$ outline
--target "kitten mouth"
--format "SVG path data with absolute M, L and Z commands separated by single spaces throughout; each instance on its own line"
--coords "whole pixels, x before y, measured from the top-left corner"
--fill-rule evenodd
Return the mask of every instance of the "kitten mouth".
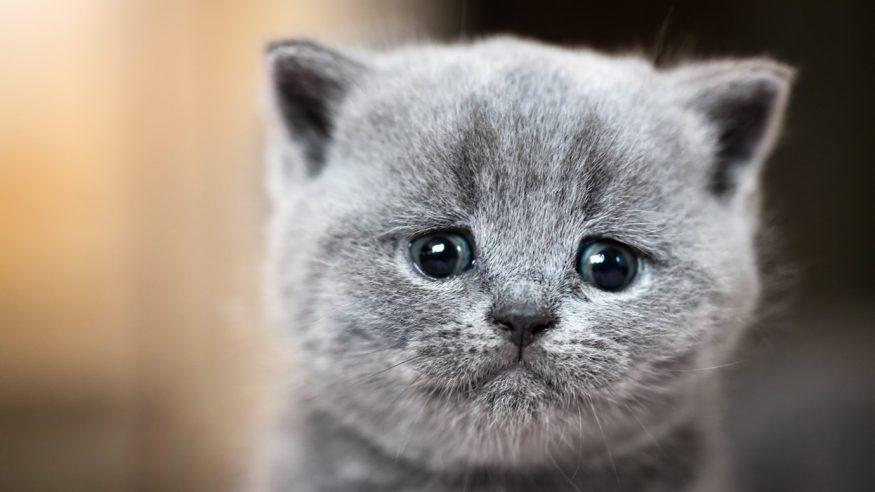
M 476 386 L 483 387 L 498 379 L 508 378 L 514 380 L 523 378 L 528 379 L 540 380 L 540 375 L 534 363 L 535 355 L 530 351 L 526 350 L 524 356 L 524 349 L 518 348 L 506 356 L 497 364 L 493 365 L 490 369 L 480 380 Z
M 507 392 L 514 393 L 525 388 L 532 390 L 536 388 L 546 391 L 549 384 L 549 377 L 545 377 L 549 372 L 549 363 L 544 361 L 538 354 L 539 350 L 533 347 L 527 347 L 523 353 L 518 347 L 508 344 L 478 365 L 477 369 L 468 373 L 468 377 L 461 379 L 453 378 L 449 380 L 444 380 L 435 385 L 428 385 L 428 392 L 430 396 L 440 395 L 454 397 L 465 395 L 469 398 L 481 398 L 491 394 L 496 395 Z
M 497 353 L 492 365 L 494 367 L 498 367 L 498 373 L 516 368 L 523 370 L 527 370 L 531 369 L 531 365 L 537 358 L 537 354 L 538 350 L 534 347 L 530 346 L 509 346 Z
M 524 362 L 511 365 L 503 370 L 498 371 L 482 379 L 472 387 L 472 397 L 479 401 L 494 402 L 504 400 L 508 403 L 513 401 L 512 405 L 518 405 L 529 401 L 533 395 L 538 395 L 541 399 L 546 398 L 548 394 L 552 393 L 552 389 L 546 379 L 529 365 Z
M 537 345 L 521 345 L 516 348 L 515 353 L 514 364 L 517 366 L 525 366 L 531 369 L 531 365 L 543 357 L 543 350 Z

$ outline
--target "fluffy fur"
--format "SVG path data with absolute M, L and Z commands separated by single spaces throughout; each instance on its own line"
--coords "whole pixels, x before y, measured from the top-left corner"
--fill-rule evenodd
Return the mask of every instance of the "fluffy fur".
M 788 67 L 763 59 L 695 63 L 659 70 L 642 58 L 608 56 L 582 49 L 562 49 L 511 38 L 494 38 L 469 44 L 412 46 L 387 52 L 342 52 L 304 41 L 277 42 L 268 49 L 271 89 L 270 193 L 274 204 L 268 290 L 278 329 L 291 349 L 298 385 L 288 393 L 287 413 L 274 431 L 261 486 L 273 491 L 396 490 L 725 490 L 718 426 L 712 417 L 719 404 L 712 368 L 728 362 L 734 345 L 753 315 L 760 289 L 756 248 L 759 173 L 776 136 L 792 74 Z M 582 284 L 574 265 L 579 245 L 585 238 L 609 238 L 628 244 L 643 254 L 642 270 L 629 289 L 612 294 Z M 476 267 L 444 282 L 426 279 L 412 269 L 407 251 L 410 239 L 425 231 L 468 230 L 475 243 Z M 488 314 L 498 303 L 549 305 L 559 323 L 525 350 L 522 362 Z

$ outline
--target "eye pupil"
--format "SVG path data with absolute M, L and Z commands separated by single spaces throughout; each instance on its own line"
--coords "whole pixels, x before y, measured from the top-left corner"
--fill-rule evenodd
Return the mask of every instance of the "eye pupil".
M 419 252 L 419 262 L 425 272 L 434 277 L 443 278 L 452 274 L 455 270 L 459 255 L 459 251 L 448 241 L 444 238 L 433 238 L 426 243 Z
M 439 279 L 446 278 L 460 273 L 470 266 L 471 262 L 470 247 L 467 240 L 459 234 L 437 234 L 425 236 L 415 240 L 411 244 L 411 258 L 419 271 L 426 276 Z
M 584 281 L 602 290 L 611 291 L 618 291 L 627 287 L 634 278 L 637 270 L 637 257 L 629 248 L 621 244 L 607 241 L 597 241 L 583 245 L 581 249 L 579 268 L 580 273 Z

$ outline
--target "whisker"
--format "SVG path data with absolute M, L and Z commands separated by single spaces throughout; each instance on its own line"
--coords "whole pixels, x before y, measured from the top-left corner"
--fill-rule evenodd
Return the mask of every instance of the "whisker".
M 426 408 L 426 405 L 420 405 L 420 408 L 413 420 L 413 425 L 410 425 L 407 433 L 402 443 L 396 451 L 394 459 L 395 463 L 396 463 L 405 450 L 410 438 L 413 433 L 415 428 L 419 425 L 421 421 Z
M 636 413 L 628 403 L 623 403 L 629 412 L 640 426 L 645 433 L 656 446 L 661 453 L 665 453 L 660 443 L 644 424 Z
M 594 404 L 591 400 L 589 404 L 603 440 L 604 445 L 616 479 L 618 485 L 620 481 L 618 472 L 614 458 L 612 453 L 605 433 Z
M 742 359 L 743 360 L 738 360 L 727 363 L 706 367 L 685 369 L 669 370 L 667 372 L 674 372 L 678 373 L 707 371 L 721 369 L 735 366 L 746 361 Z
M 404 364 L 426 357 L 426 355 L 420 354 L 391 365 L 383 369 L 365 375 L 358 379 L 350 382 L 354 384 L 363 382 L 369 379 L 379 375 L 387 372 Z
M 560 474 L 576 492 L 582 492 L 581 490 L 575 483 L 561 468 L 556 461 L 548 447 L 546 451 L 547 451 L 547 455 L 553 465 Z
M 583 445 L 579 442 L 577 444 L 578 450 L 575 470 L 572 474 L 571 478 L 574 479 L 577 475 L 580 470 L 583 459 Z M 576 405 L 577 409 L 578 417 L 578 435 L 581 439 L 583 435 L 583 421 L 582 410 L 580 405 Z

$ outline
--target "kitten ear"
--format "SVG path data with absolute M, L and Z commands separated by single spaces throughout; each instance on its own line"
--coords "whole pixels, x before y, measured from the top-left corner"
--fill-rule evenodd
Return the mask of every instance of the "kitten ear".
M 279 118 L 285 134 L 300 149 L 309 177 L 319 173 L 324 165 L 327 149 L 333 136 L 337 110 L 349 91 L 366 70 L 366 66 L 361 62 L 337 51 L 309 41 L 301 40 L 284 40 L 271 43 L 267 48 L 272 106 Z
M 767 59 L 702 63 L 683 66 L 672 70 L 674 89 L 686 107 L 700 114 L 713 135 L 716 148 L 710 171 L 709 189 L 717 196 L 723 197 L 755 189 L 760 168 L 771 151 L 780 129 L 788 95 L 794 75 L 793 68 Z

